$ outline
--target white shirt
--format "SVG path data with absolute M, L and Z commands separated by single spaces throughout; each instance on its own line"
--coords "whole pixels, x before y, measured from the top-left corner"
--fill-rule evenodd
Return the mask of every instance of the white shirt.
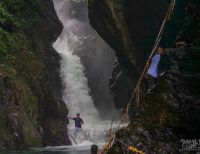
M 161 57 L 160 54 L 155 54 L 157 55 L 154 55 L 151 61 L 151 64 L 147 72 L 148 74 L 156 78 L 157 78 L 158 70 L 158 65 L 160 61 Z

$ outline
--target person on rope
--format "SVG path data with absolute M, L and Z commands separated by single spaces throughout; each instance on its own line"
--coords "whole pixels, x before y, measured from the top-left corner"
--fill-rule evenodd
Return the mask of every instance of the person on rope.
M 160 46 L 158 47 L 157 47 L 155 55 L 152 57 L 149 68 L 148 67 L 146 79 L 147 92 L 150 93 L 152 89 L 156 86 L 158 74 L 158 66 L 161 59 L 161 54 L 163 53 L 164 49 Z
M 80 119 L 80 113 L 78 113 L 77 112 L 76 117 L 71 118 L 69 117 L 68 119 L 74 120 L 75 124 L 74 134 L 76 134 L 76 133 L 81 131 L 82 129 L 82 124 L 84 124 L 84 123 L 82 119 L 81 117 Z

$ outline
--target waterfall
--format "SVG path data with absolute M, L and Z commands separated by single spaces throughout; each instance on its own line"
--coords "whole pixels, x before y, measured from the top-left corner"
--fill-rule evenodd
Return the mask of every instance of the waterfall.
M 60 70 L 61 76 L 64 87 L 63 98 L 69 111 L 69 116 L 75 116 L 76 113 L 80 113 L 84 121 L 83 130 L 79 133 L 74 136 L 73 130 L 74 124 L 72 120 L 70 124 L 68 131 L 70 137 L 73 144 L 88 143 L 87 141 L 95 143 L 104 143 L 110 126 L 110 121 L 105 121 L 100 118 L 99 114 L 94 104 L 94 102 L 91 96 L 91 92 L 88 83 L 84 66 L 81 61 L 80 57 L 75 54 L 77 48 L 85 51 L 83 46 L 87 47 L 82 40 L 91 40 L 96 37 L 96 32 L 91 31 L 92 28 L 90 27 L 87 15 L 87 4 L 83 10 L 78 6 L 76 11 L 83 11 L 79 13 L 80 18 L 78 18 L 72 4 L 77 4 L 81 2 L 70 0 L 53 0 L 55 9 L 58 16 L 63 25 L 63 31 L 57 39 L 53 46 L 58 53 L 60 54 L 61 58 L 60 65 L 61 63 Z M 93 47 L 89 49 L 93 51 L 96 46 L 100 47 L 99 48 L 103 47 L 104 42 L 102 40 L 98 41 L 98 45 L 93 45 L 92 43 L 88 43 Z M 105 109 L 110 113 L 112 113 L 109 108 L 108 100 L 105 105 Z M 101 56 L 99 56 L 98 59 L 106 59 Z M 106 56 L 109 56 L 109 52 L 107 50 Z M 104 51 L 108 47 L 104 45 Z M 107 63 L 103 65 L 107 68 Z M 106 112 L 103 109 L 102 113 Z M 84 0 L 83 3 L 87 3 Z M 102 74 L 106 71 L 102 71 Z
M 95 125 L 95 123 L 98 119 L 98 113 L 94 105 L 94 103 L 91 96 L 90 95 L 90 90 L 88 86 L 88 82 L 86 77 L 85 76 L 85 69 L 81 62 L 80 58 L 76 55 L 75 56 L 74 51 L 76 46 L 81 44 L 79 37 L 73 32 L 77 30 L 81 27 L 77 27 L 82 24 L 78 21 L 78 20 L 67 17 L 67 12 L 69 5 L 66 4 L 67 2 L 63 0 L 54 0 L 54 3 L 57 14 L 64 27 L 63 30 L 61 34 L 53 45 L 53 46 L 60 55 L 62 59 L 61 60 L 61 75 L 64 86 L 64 90 L 63 97 L 66 104 L 69 110 L 69 115 L 74 116 L 77 114 L 75 113 L 81 113 L 81 117 L 88 120 L 86 125 Z M 63 8 L 66 12 L 66 15 L 63 10 Z
M 99 121 L 99 116 L 97 110 L 94 105 L 93 99 L 90 95 L 90 90 L 88 86 L 88 82 L 85 73 L 85 69 L 79 57 L 76 55 L 74 53 L 76 47 L 82 44 L 81 39 L 74 33 L 79 31 L 81 24 L 79 21 L 70 17 L 67 12 L 70 10 L 70 3 L 63 0 L 54 0 L 54 6 L 56 10 L 58 16 L 64 27 L 62 33 L 57 39 L 53 46 L 60 55 L 61 56 L 60 69 L 61 76 L 63 83 L 64 87 L 63 98 L 69 111 L 69 116 L 75 116 L 76 113 L 81 113 L 81 117 L 85 122 L 84 127 L 83 125 L 84 132 L 80 132 L 82 133 L 77 135 L 80 137 L 75 139 L 77 141 L 74 141 L 74 137 L 71 139 L 74 144 L 81 141 L 86 140 L 93 141 L 91 133 L 91 129 L 87 131 L 88 128 L 95 128 L 96 123 Z M 73 135 L 73 129 L 74 125 L 71 121 L 69 128 L 69 134 Z M 94 132 L 96 130 L 93 130 L 93 134 Z

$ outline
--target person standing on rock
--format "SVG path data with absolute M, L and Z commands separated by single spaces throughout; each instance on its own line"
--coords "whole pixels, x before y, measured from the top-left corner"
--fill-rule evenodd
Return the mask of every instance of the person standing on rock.
M 163 52 L 164 51 L 162 47 L 160 45 L 158 48 L 157 46 L 156 53 L 153 57 L 152 57 L 149 68 L 148 67 L 146 79 L 147 92 L 150 93 L 152 89 L 156 86 L 158 73 L 158 66 L 161 59 L 161 55 Z

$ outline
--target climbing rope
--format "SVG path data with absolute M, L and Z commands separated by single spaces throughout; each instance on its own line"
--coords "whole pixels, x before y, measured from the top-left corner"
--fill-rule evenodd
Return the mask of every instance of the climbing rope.
M 137 154 L 144 154 L 144 152 L 140 150 L 139 150 L 136 148 L 132 146 L 128 145 L 119 139 L 115 137 L 114 138 L 114 139 L 123 145 L 130 151 Z
M 135 88 L 127 105 L 125 112 L 122 117 L 117 128 L 118 129 L 119 129 L 123 121 L 128 117 L 128 113 L 130 106 L 133 101 L 133 98 L 136 97 L 136 101 L 138 108 L 140 104 L 140 86 L 146 72 L 149 66 L 149 64 L 154 53 L 160 42 L 161 41 L 165 26 L 168 20 L 170 20 L 172 13 L 173 13 L 176 2 L 176 0 L 171 0 L 171 2 L 168 9 L 164 19 L 162 23 L 161 27 L 157 36 L 152 50 L 149 57 L 146 62 L 144 66 L 143 70 L 137 83 Z M 104 146 L 102 151 L 105 151 L 110 149 L 112 142 L 113 144 L 114 139 L 114 135 L 112 133 L 109 142 Z M 138 150 L 133 147 L 129 147 L 128 145 L 130 151 L 134 152 L 134 148 L 136 150 Z M 143 152 L 139 154 L 144 154 Z M 116 136 L 115 139 L 116 140 L 117 140 Z M 120 143 L 122 143 L 121 140 Z

